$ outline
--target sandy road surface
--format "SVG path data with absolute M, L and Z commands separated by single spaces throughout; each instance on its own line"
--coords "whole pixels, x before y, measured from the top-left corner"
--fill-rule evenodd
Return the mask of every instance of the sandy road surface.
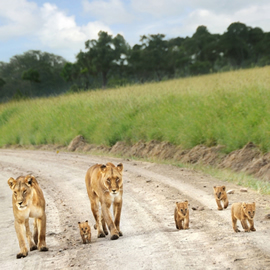
M 1 206 L 0 217 L 1 230 L 0 234 L 1 252 L 0 261 L 1 269 L 111 269 L 265 269 L 270 269 L 270 221 L 263 218 L 270 212 L 270 196 L 263 196 L 250 190 L 246 193 L 240 193 L 240 187 L 229 183 L 224 183 L 208 176 L 191 170 L 178 168 L 168 165 L 164 165 L 107 157 L 100 157 L 71 153 L 18 150 L 0 150 L 0 192 Z M 121 229 L 124 236 L 115 241 L 110 241 L 109 237 L 97 239 L 97 234 L 92 225 L 92 244 L 82 245 L 77 223 L 88 219 L 93 226 L 94 221 L 86 191 L 84 180 L 85 173 L 90 166 L 96 163 L 105 163 L 109 161 L 115 164 L 120 162 L 124 163 L 124 199 L 121 222 Z M 44 192 L 47 205 L 47 244 L 49 248 L 48 252 L 31 251 L 25 259 L 16 259 L 19 248 L 13 224 L 13 216 L 11 204 L 11 191 L 7 184 L 8 178 L 30 173 L 36 176 Z M 226 184 L 227 189 L 235 189 L 235 194 L 229 195 L 230 204 L 237 201 L 256 202 L 257 208 L 255 219 L 256 232 L 246 233 L 234 233 L 231 226 L 230 207 L 224 211 L 218 211 L 213 195 L 212 185 Z M 179 201 L 189 199 L 190 209 L 190 229 L 182 231 L 176 230 L 173 216 L 175 201 Z M 194 211 L 190 208 L 199 206 L 205 207 L 203 211 Z

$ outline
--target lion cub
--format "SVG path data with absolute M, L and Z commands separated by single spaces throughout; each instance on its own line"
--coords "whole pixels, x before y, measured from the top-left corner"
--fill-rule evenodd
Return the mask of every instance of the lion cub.
M 224 186 L 214 186 L 213 189 L 214 189 L 214 193 L 216 201 L 218 208 L 218 210 L 223 210 L 223 208 L 221 204 L 221 201 L 223 201 L 224 207 L 225 210 L 228 207 L 229 203 L 226 191 L 226 187 Z
M 188 202 L 187 200 L 184 202 L 176 202 L 176 208 L 175 206 L 174 216 L 176 227 L 176 228 L 180 230 L 183 229 L 189 229 L 189 215 Z
M 80 234 L 84 245 L 85 244 L 86 244 L 88 240 L 88 243 L 92 242 L 91 241 L 91 231 L 90 227 L 88 223 L 88 220 L 85 220 L 87 221 L 80 223 L 82 222 L 78 222 L 78 223 L 80 230 Z
M 254 219 L 253 221 L 255 214 L 255 202 L 251 203 L 253 204 L 241 203 L 233 203 L 231 209 L 231 213 L 233 230 L 236 232 L 240 232 L 236 225 L 237 224 L 237 220 L 238 218 L 241 222 L 242 226 L 245 231 L 245 232 L 256 231 L 255 227 L 254 226 Z M 247 219 L 251 227 L 249 227 L 246 221 Z

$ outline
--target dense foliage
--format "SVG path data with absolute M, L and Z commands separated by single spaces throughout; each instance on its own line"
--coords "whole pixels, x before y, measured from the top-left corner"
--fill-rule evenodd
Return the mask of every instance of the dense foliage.
M 206 26 L 199 26 L 193 36 L 184 38 L 178 37 L 167 40 L 163 34 L 150 35 L 141 37 L 140 44 L 135 44 L 132 48 L 128 45 L 123 36 L 118 35 L 114 37 L 100 30 L 97 40 L 89 40 L 85 42 L 85 51 L 81 51 L 77 54 L 75 63 L 69 63 L 61 57 L 38 51 L 29 51 L 23 54 L 12 57 L 9 63 L 0 62 L 0 99 L 33 96 L 57 94 L 70 90 L 75 91 L 118 86 L 128 84 L 164 80 L 170 78 L 184 77 L 256 66 L 270 65 L 270 32 L 265 33 L 258 27 L 253 28 L 239 22 L 231 24 L 224 34 L 210 34 Z

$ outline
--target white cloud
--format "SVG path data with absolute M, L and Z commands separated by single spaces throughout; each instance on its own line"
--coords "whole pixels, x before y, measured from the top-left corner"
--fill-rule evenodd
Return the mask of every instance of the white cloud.
M 107 0 L 109 1 L 98 0 L 89 2 L 88 0 L 83 0 L 82 3 L 85 12 L 96 18 L 101 21 L 108 24 L 127 23 L 129 23 L 133 21 L 135 17 L 127 11 L 123 3 L 123 1 L 119 0 Z
M 70 55 L 74 60 L 74 55 L 84 48 L 84 43 L 89 39 L 98 39 L 98 31 L 102 30 L 112 34 L 112 30 L 108 26 L 101 22 L 95 21 L 79 26 L 75 20 L 75 16 L 69 16 L 62 11 L 54 4 L 46 3 L 41 7 L 39 7 L 34 3 L 23 0 L 14 0 L 3 3 L 4 1 L 0 0 L 0 19 L 6 23 L 2 26 L 0 26 L 0 40 L 7 40 L 15 38 L 28 36 L 30 39 L 35 40 L 35 44 L 40 43 L 39 48 L 52 51 L 53 49 L 61 55 L 65 57 L 67 54 L 70 60 Z
M 0 28 L 0 39 L 6 40 L 15 36 L 16 37 L 30 35 L 37 30 L 40 26 L 40 22 L 38 14 L 38 8 L 36 4 L 32 2 L 31 3 L 24 0 L 16 0 L 10 1 L 0 0 L 0 17 L 4 23 Z

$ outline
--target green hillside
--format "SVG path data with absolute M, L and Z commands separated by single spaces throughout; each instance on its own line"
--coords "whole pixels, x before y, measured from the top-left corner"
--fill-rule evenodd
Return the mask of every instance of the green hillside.
M 228 152 L 243 147 L 247 142 L 251 141 L 256 144 L 264 151 L 270 151 L 270 67 L 266 67 L 181 79 L 177 79 L 164 82 L 136 85 L 115 89 L 99 90 L 46 98 L 15 101 L 0 105 L 0 146 L 7 144 L 20 144 L 25 145 L 54 143 L 66 145 L 78 134 L 83 135 L 88 142 L 95 144 L 112 145 L 119 141 L 125 141 L 132 144 L 140 140 L 148 141 L 152 140 L 167 141 L 185 148 L 190 148 L 199 144 L 210 146 L 220 144 L 227 146 L 224 151 Z

